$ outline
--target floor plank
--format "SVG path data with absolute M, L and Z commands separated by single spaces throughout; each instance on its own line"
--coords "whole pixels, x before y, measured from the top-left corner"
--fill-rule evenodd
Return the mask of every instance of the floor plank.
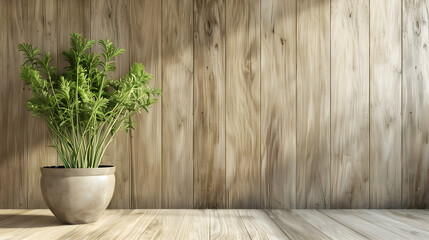
M 64 231 L 63 235 L 59 235 L 56 239 L 96 239 L 106 231 L 107 231 L 121 218 L 125 216 L 130 211 L 122 210 L 111 210 L 106 212 L 97 222 L 89 224 L 81 225 L 74 225 L 75 227 L 70 229 L 66 229 L 69 231 Z
M 316 228 L 332 239 L 367 239 L 362 235 L 354 231 L 339 223 L 331 218 L 316 210 L 311 209 L 301 209 L 299 210 L 293 210 L 293 212 L 297 214 Z
M 161 210 L 151 223 L 149 225 L 139 238 L 142 239 L 174 239 L 178 232 L 180 228 L 187 210 L 172 209 L 170 210 Z
M 270 217 L 286 234 L 290 239 L 331 239 L 297 214 L 289 210 L 267 210 L 266 212 Z
M 418 228 L 422 230 L 429 231 L 429 227 L 427 221 L 420 217 L 412 214 L 410 214 L 408 210 L 403 211 L 387 210 L 383 209 L 374 211 L 383 215 L 406 223 L 410 225 Z
M 382 215 L 373 211 L 367 210 L 350 210 L 349 212 L 356 216 L 357 216 L 373 224 L 383 228 L 387 230 L 409 239 L 429 239 L 429 232 L 421 230 L 405 223 L 398 221 L 388 217 Z M 428 228 L 429 230 L 429 223 Z
M 388 230 L 386 230 L 371 223 L 350 213 L 349 210 L 320 210 L 321 212 L 330 217 L 339 223 L 343 224 L 349 228 L 370 239 L 404 239 L 404 238 Z
M 175 239 L 186 239 L 190 240 L 193 239 L 197 240 L 210 239 L 210 214 L 209 210 L 187 210 L 186 214 L 184 218 L 178 233 Z
M 0 239 L 21 239 L 16 236 L 22 235 L 26 235 L 34 229 L 40 229 L 42 227 L 58 226 L 57 225 L 61 224 L 53 215 L 52 213 L 47 210 L 43 209 L 37 209 L 18 213 L 14 213 L 12 217 L 5 219 L 0 222 Z M 0 212 L 3 213 L 3 210 Z
M 307 210 L 300 209 L 286 210 L 224 209 L 220 210 L 170 209 L 106 210 L 105 214 L 96 223 L 76 225 L 66 225 L 59 222 L 49 210 L 45 209 L 23 210 L 0 209 L 0 239 L 128 239 L 287 239 L 429 239 L 429 232 L 428 221 L 429 211 L 421 210 Z
M 211 219 L 210 230 L 211 239 L 232 239 L 230 240 L 237 239 L 250 239 L 249 233 L 247 231 L 244 223 L 240 216 L 239 212 L 236 210 L 224 209 L 226 210 L 212 210 L 210 218 Z
M 108 230 L 100 235 L 97 239 L 125 239 L 129 240 L 134 239 L 139 239 L 139 237 L 146 229 L 149 225 L 154 219 L 156 217 L 160 210 L 134 210 L 125 216 L 119 219 L 117 223 Z
M 272 220 L 263 210 L 239 210 L 240 215 L 243 221 L 249 235 L 253 239 L 289 239 L 285 234 Z
M 429 221 L 429 210 L 425 210 L 407 209 L 396 209 L 394 210 L 402 213 L 406 213 L 410 215 L 424 219 L 425 221 Z
M 11 217 L 13 217 L 24 213 L 29 211 L 30 210 L 22 209 L 1 209 L 0 214 L 0 225 L 2 221 Z

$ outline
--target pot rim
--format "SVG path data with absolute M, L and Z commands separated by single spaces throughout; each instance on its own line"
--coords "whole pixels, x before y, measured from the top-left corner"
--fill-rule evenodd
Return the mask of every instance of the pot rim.
M 41 167 L 40 169 L 43 177 L 44 176 L 91 176 L 110 175 L 114 175 L 114 174 L 116 167 L 111 165 L 101 165 L 97 168 L 65 168 L 62 166 L 49 166 Z

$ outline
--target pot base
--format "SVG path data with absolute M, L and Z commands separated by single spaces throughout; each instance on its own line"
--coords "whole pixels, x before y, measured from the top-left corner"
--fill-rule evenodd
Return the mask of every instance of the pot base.
M 113 195 L 115 183 L 115 167 L 111 166 L 101 166 L 98 168 L 75 168 L 53 167 L 47 167 L 41 168 L 42 175 L 41 180 L 41 188 L 43 197 L 49 208 L 59 221 L 68 224 L 82 224 L 95 222 L 99 219 L 110 202 Z

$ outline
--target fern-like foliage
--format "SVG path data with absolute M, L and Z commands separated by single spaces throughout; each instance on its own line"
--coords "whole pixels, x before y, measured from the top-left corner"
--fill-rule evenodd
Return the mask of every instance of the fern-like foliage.
M 109 40 L 99 40 L 102 51 L 101 56 L 90 51 L 95 42 L 84 38 L 80 34 L 72 33 L 70 41 L 71 49 L 62 53 L 68 65 L 63 73 L 59 73 L 57 69 L 50 65 L 51 57 L 50 52 L 43 52 L 29 44 L 20 44 L 18 48 L 25 55 L 25 61 L 21 68 L 20 76 L 30 87 L 33 96 L 27 100 L 27 108 L 44 121 L 49 128 L 53 140 L 53 144 L 66 168 L 95 168 L 99 166 L 104 152 L 117 132 L 122 129 L 129 130 L 135 126 L 130 117 L 142 110 L 148 111 L 148 107 L 157 101 L 157 96 L 161 95 L 161 90 L 157 88 L 150 88 L 149 81 L 153 77 L 145 71 L 144 66 L 140 63 L 134 63 L 131 67 L 129 73 L 118 79 L 110 79 L 107 73 L 116 70 L 114 58 L 125 51 L 124 49 L 118 48 Z

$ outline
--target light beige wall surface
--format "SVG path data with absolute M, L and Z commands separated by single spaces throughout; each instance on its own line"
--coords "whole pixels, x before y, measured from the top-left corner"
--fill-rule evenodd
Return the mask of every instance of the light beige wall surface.
M 69 33 L 78 32 L 91 39 L 108 38 L 127 52 L 118 58 L 117 77 L 125 73 L 133 61 L 141 61 L 154 76 L 153 84 L 163 89 L 164 94 L 150 112 L 136 116 L 137 128 L 129 133 L 120 133 L 104 157 L 104 163 L 117 165 L 116 189 L 110 208 L 429 208 L 429 0 L 130 0 L 0 0 L 0 208 L 46 208 L 39 189 L 40 166 L 59 164 L 54 150 L 46 146 L 50 144 L 46 126 L 25 109 L 25 102 L 30 93 L 19 78 L 19 67 L 24 60 L 17 50 L 18 43 L 31 43 L 53 54 L 53 63 L 61 69 L 65 64 L 59 53 L 68 48 Z

